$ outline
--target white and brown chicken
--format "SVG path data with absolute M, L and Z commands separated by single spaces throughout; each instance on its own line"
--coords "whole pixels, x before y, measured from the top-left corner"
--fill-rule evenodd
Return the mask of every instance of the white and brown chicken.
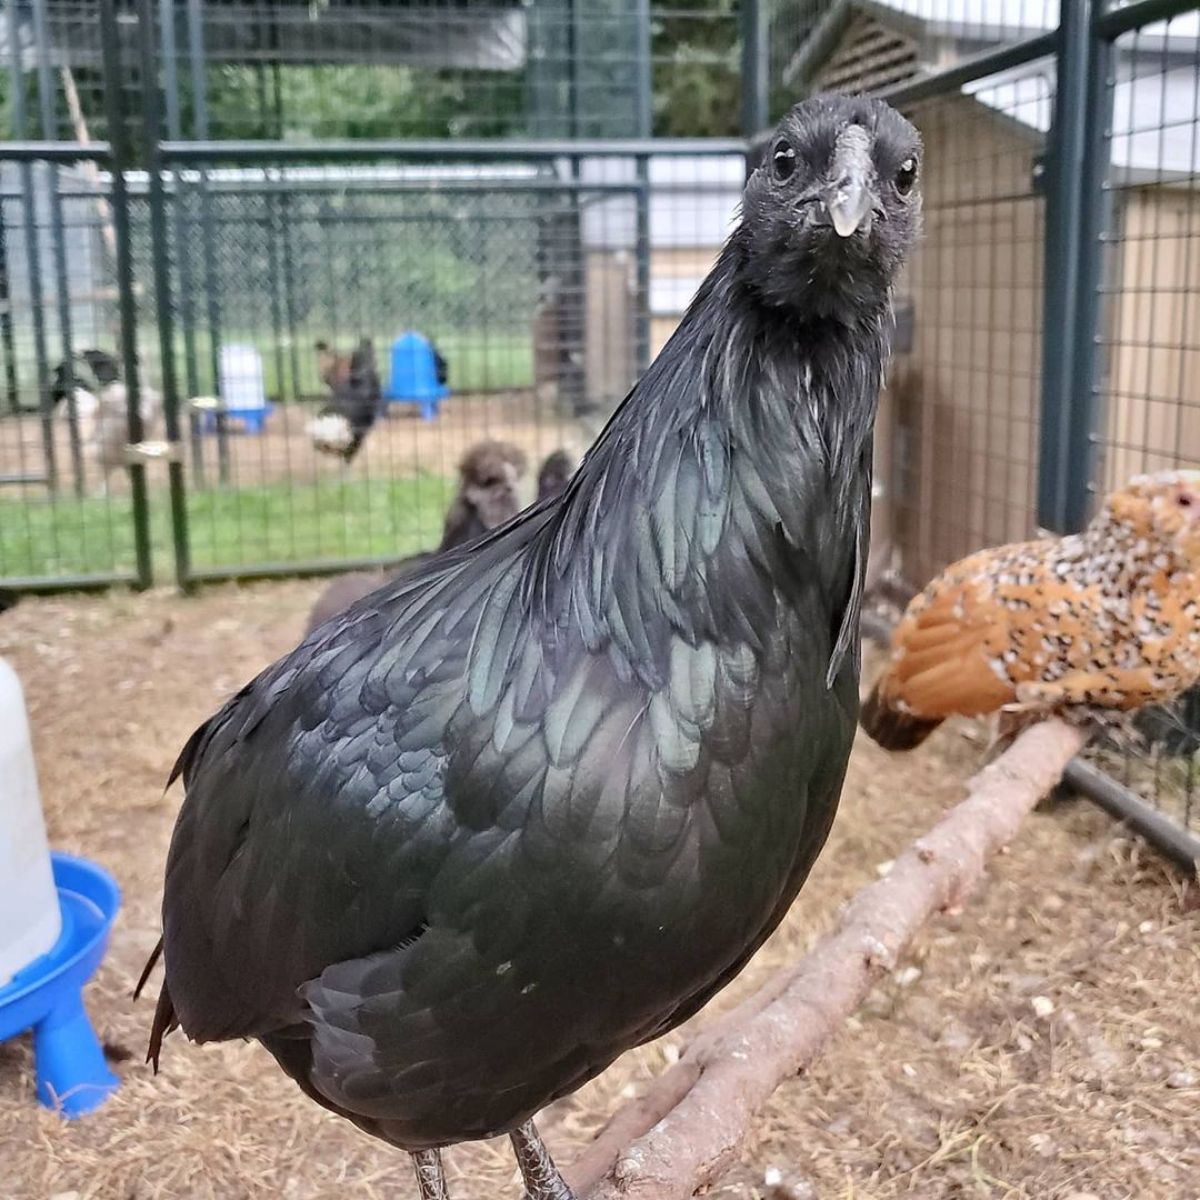
M 1174 471 L 1139 477 L 1110 495 L 1085 531 L 1060 538 L 1045 538 L 981 551 L 950 566 L 911 601 L 892 638 L 890 656 L 860 715 L 863 729 L 886 750 L 911 750 L 951 715 L 981 716 L 999 711 L 1018 723 L 1054 713 L 1069 717 L 1102 718 L 1172 701 L 1200 679 L 1200 471 Z

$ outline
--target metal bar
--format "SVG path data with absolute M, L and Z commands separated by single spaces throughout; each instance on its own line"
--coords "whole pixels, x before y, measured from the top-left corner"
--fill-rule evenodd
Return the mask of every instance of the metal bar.
M 143 441 L 144 433 L 140 407 L 139 367 L 136 343 L 136 312 L 128 199 L 125 188 L 124 169 L 130 160 L 127 125 L 121 95 L 120 49 L 114 0 L 101 0 L 100 17 L 105 105 L 111 143 L 113 147 L 112 206 L 116 247 L 116 272 L 119 294 L 120 338 L 128 405 L 129 442 Z M 149 587 L 153 582 L 148 502 L 144 464 L 131 463 L 128 468 L 131 486 L 136 562 L 136 582 L 139 587 Z
M 1197 8 L 1197 0 L 1140 0 L 1124 7 L 1096 12 L 1093 19 L 1093 30 L 1096 36 L 1111 41 L 1128 32 L 1193 11 Z
M 275 218 L 275 197 L 269 195 L 264 198 L 264 228 L 267 242 L 269 278 L 267 282 L 274 347 L 276 375 L 277 399 L 282 402 L 285 398 L 284 380 L 285 376 L 285 353 L 284 308 L 280 295 L 281 271 L 281 252 L 277 236 L 277 226 Z M 293 399 L 296 390 L 293 383 Z
M 168 442 L 177 443 L 181 440 L 180 404 L 175 367 L 175 352 L 167 218 L 162 169 L 158 154 L 158 143 L 161 130 L 161 109 L 154 49 L 154 0 L 138 0 L 138 17 L 143 103 L 143 147 L 150 180 L 150 228 L 161 363 L 165 432 Z M 187 504 L 182 462 L 172 458 L 167 465 L 175 570 L 179 586 L 186 590 L 189 585 L 190 557 Z
M 66 371 L 66 393 L 65 403 L 68 419 L 68 435 L 76 496 L 83 497 L 86 490 L 86 483 L 75 389 L 70 290 L 65 248 L 65 231 L 58 164 L 47 166 L 52 247 L 61 352 Z M 34 37 L 37 50 L 38 87 L 42 130 L 44 138 L 53 139 L 57 133 L 55 117 L 55 87 L 49 59 L 49 38 L 47 26 L 46 0 L 35 0 L 33 7 Z
M 280 243 L 282 250 L 282 276 L 284 299 L 289 341 L 289 357 L 291 372 L 293 399 L 299 398 L 301 391 L 301 375 L 298 344 L 298 307 L 296 299 L 294 260 L 295 256 L 290 209 L 291 203 L 289 195 L 285 191 L 279 195 L 274 214 L 280 225 Z
M 769 106 L 768 24 L 766 11 L 762 0 L 741 0 L 742 70 L 741 129 L 748 139 L 767 125 L 770 119 Z
M 219 279 L 206 172 L 202 170 L 197 188 L 200 208 L 201 238 L 204 261 L 206 306 L 214 393 L 220 396 L 220 332 Z M 207 79 L 204 28 L 203 0 L 188 0 L 189 68 L 193 99 L 193 134 L 197 144 L 205 144 L 210 134 L 207 101 Z M 227 419 L 222 407 L 215 415 L 219 481 L 228 483 L 230 472 Z M 168 158 L 166 147 L 170 143 L 160 143 L 159 152 L 163 162 Z
M 1080 269 L 1084 244 L 1085 194 L 1081 185 L 1088 145 L 1088 102 L 1093 39 L 1090 26 L 1091 0 L 1062 0 L 1061 40 L 1051 147 L 1048 164 L 1045 234 L 1043 357 L 1037 520 L 1043 528 L 1061 533 L 1068 532 L 1067 480 L 1070 456 L 1077 448 L 1075 377 L 1077 341 L 1080 334 Z
M 22 131 L 21 136 L 13 140 L 0 143 L 0 161 L 29 162 L 43 161 L 65 164 L 85 162 L 110 162 L 112 154 L 110 143 L 106 141 L 83 144 L 76 142 L 26 140 Z M 9 5 L 10 25 L 15 18 L 17 6 Z M 23 104 L 23 97 L 19 102 L 14 92 L 12 100 L 14 107 L 19 103 Z
M 212 583 L 324 576 L 361 570 L 386 569 L 399 565 L 405 560 L 401 557 L 333 558 L 294 562 L 274 562 L 193 569 L 190 578 L 193 583 Z
M 137 584 L 137 577 L 128 572 L 107 572 L 105 573 L 54 576 L 5 576 L 0 584 L 0 589 L 6 593 L 49 594 L 66 592 L 107 590 L 116 584 Z
M 1077 790 L 1149 842 L 1158 850 L 1189 873 L 1195 872 L 1200 862 L 1200 838 L 1153 808 L 1134 793 L 1085 760 L 1075 759 L 1064 772 L 1063 783 Z
M 1059 45 L 1059 31 L 1052 31 L 965 58 L 953 66 L 879 91 L 876 95 L 896 107 L 903 107 L 939 95 L 957 91 L 964 85 L 1056 53 Z
M 635 259 L 636 263 L 635 336 L 636 364 L 639 375 L 649 367 L 651 357 L 650 348 L 651 337 L 650 296 L 651 264 L 650 195 L 648 167 L 649 157 L 642 156 L 637 159 L 637 174 L 640 186 L 637 197 Z
M 651 140 L 653 133 L 652 39 L 650 0 L 634 0 L 635 43 L 634 54 L 636 75 L 635 86 L 635 126 L 639 140 Z
M 176 267 L 179 279 L 178 306 L 183 335 L 185 386 L 189 396 L 199 395 L 199 386 L 193 303 L 194 285 L 190 250 L 186 234 L 186 218 L 184 206 L 188 190 L 181 179 L 172 175 L 172 227 L 177 256 Z M 160 0 L 160 55 L 163 62 L 166 128 L 169 136 L 176 139 L 182 136 L 176 14 L 176 0 Z M 189 420 L 192 424 L 190 443 L 197 478 L 203 477 L 202 441 L 195 421 L 189 413 Z M 166 188 L 165 172 L 158 151 L 162 131 L 160 127 L 156 134 L 155 157 L 158 164 L 157 175 L 161 187 Z
M 162 62 L 165 124 L 168 137 L 179 140 L 182 136 L 182 121 L 179 86 L 176 17 L 176 0 L 159 0 L 160 57 Z
M 634 157 L 644 153 L 657 156 L 742 155 L 746 152 L 745 138 L 716 138 L 712 139 L 612 139 L 492 140 L 369 140 L 302 143 L 278 141 L 167 141 L 162 144 L 162 156 L 165 162 L 189 163 L 236 162 L 277 164 L 295 162 L 358 161 L 381 157 L 391 157 L 417 161 L 456 160 L 479 161 L 540 161 L 573 156 Z
M 282 176 L 276 181 L 269 179 L 252 181 L 208 179 L 209 195 L 231 194 L 241 196 L 266 195 L 279 193 L 289 196 L 335 194 L 358 195 L 423 194 L 435 195 L 528 193 L 533 192 L 594 193 L 598 195 L 635 194 L 638 188 L 636 181 L 577 181 L 564 178 L 480 179 L 449 182 L 435 179 L 388 180 L 378 181 L 346 179 L 334 175 L 326 179 L 295 181 Z M 663 182 L 654 188 L 658 194 L 724 194 L 736 189 L 731 185 L 718 182 L 697 183 L 693 186 L 678 182 Z M 145 195 L 149 187 L 145 180 L 136 177 L 126 181 L 130 195 Z M 96 193 L 63 193 L 66 198 L 93 198 Z
M 9 409 L 13 415 L 18 415 L 20 410 L 16 363 L 16 352 L 11 302 L 10 281 L 8 262 L 8 229 L 3 200 L 0 200 L 0 341 L 4 348 L 4 367 L 5 389 Z
M 31 161 L 18 158 L 23 202 L 23 221 L 26 244 L 26 261 L 38 390 L 38 406 L 41 417 L 43 449 L 47 485 L 52 493 L 56 488 L 58 479 L 57 461 L 50 405 L 40 254 L 36 216 L 36 198 Z M 10 60 L 10 100 L 12 115 L 12 131 L 18 139 L 24 138 L 26 130 L 25 75 L 21 59 L 17 4 L 9 3 L 7 7 Z
M 1091 516 L 1093 479 L 1095 475 L 1100 396 L 1101 283 L 1105 266 L 1105 249 L 1102 239 L 1112 216 L 1112 194 L 1106 186 L 1111 155 L 1113 43 L 1089 33 L 1083 161 L 1075 186 L 1079 194 L 1079 263 L 1075 278 L 1076 296 L 1075 329 L 1068 332 L 1073 344 L 1067 424 L 1068 436 L 1063 463 L 1062 530 L 1073 531 L 1083 528 Z

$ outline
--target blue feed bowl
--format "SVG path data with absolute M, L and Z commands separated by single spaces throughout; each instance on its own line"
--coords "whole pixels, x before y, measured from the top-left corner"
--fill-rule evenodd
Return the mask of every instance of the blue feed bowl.
M 23 969 L 0 992 L 0 1042 L 33 1029 L 39 1102 L 72 1119 L 99 1107 L 118 1085 L 119 1079 L 110 1071 L 83 1005 L 82 990 L 97 968 L 106 951 L 109 932 L 120 905 L 120 890 L 110 875 L 95 863 L 55 851 L 51 857 L 62 919 L 61 934 L 52 949 Z

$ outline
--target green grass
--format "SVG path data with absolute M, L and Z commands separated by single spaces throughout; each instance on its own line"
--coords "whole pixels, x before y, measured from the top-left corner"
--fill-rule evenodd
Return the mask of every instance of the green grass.
M 453 482 L 436 475 L 424 475 L 394 480 L 325 480 L 305 485 L 281 483 L 254 487 L 189 491 L 187 503 L 192 562 L 195 569 L 300 563 L 317 560 L 399 556 L 436 544 Z M 131 500 L 124 494 L 110 498 L 0 499 L 0 578 L 57 577 L 131 570 L 135 560 Z M 165 490 L 151 495 L 151 532 L 156 580 L 170 581 L 174 571 L 169 511 Z
M 532 388 L 534 381 L 534 360 L 531 334 L 467 330 L 437 335 L 436 344 L 449 363 L 449 386 L 453 392 L 478 392 Z M 265 331 L 224 330 L 221 335 L 226 344 L 253 344 L 262 355 L 266 393 L 277 397 L 281 391 L 275 343 Z M 314 343 L 323 334 L 315 329 L 297 331 L 301 395 L 322 395 L 325 389 L 317 377 Z M 211 351 L 207 337 L 200 337 L 197 346 L 201 391 L 209 391 Z M 390 337 L 375 336 L 375 347 L 381 375 L 385 389 L 390 377 Z M 144 339 L 143 346 L 146 368 L 153 381 L 162 378 L 156 339 Z M 181 387 L 186 383 L 183 336 L 177 336 L 176 364 Z M 283 353 L 284 378 L 290 390 L 290 349 Z M 352 348 L 353 338 L 348 334 L 337 340 L 338 349 L 346 353 Z

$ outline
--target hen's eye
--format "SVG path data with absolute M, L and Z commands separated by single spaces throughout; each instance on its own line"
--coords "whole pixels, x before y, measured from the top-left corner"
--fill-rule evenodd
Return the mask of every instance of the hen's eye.
M 796 167 L 796 153 L 793 147 L 785 141 L 779 141 L 773 150 L 772 161 L 773 172 L 777 180 L 784 181 L 794 174 Z
M 1180 508 L 1188 508 L 1192 506 L 1194 502 L 1192 495 L 1185 493 L 1181 493 L 1177 498 L 1177 503 Z
M 901 163 L 896 173 L 895 180 L 895 186 L 900 195 L 906 195 L 911 192 L 917 178 L 917 163 L 915 158 L 910 156 Z

